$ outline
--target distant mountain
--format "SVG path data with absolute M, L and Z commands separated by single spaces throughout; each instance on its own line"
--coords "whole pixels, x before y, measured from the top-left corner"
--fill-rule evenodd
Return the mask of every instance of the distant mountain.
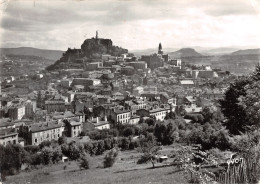
M 260 55 L 260 49 L 247 49 L 245 50 L 239 50 L 235 52 L 231 53 L 231 55 Z
M 170 57 L 174 58 L 178 58 L 191 57 L 198 57 L 203 56 L 202 54 L 198 53 L 195 49 L 191 48 L 183 48 L 179 50 L 176 50 L 178 51 L 168 53 Z
M 239 50 L 239 48 L 219 47 L 221 48 L 204 49 L 206 50 L 199 50 L 195 48 L 196 50 L 204 55 L 222 55 L 229 54 L 235 51 Z
M 65 51 L 55 50 L 50 50 L 40 49 L 29 47 L 21 47 L 17 48 L 0 48 L 0 54 L 3 55 L 18 55 L 33 56 L 37 56 L 52 60 L 57 60 L 61 57 L 64 52 Z
M 155 53 L 159 52 L 158 51 L 158 48 L 147 48 L 149 49 L 137 50 L 129 50 L 129 53 L 133 53 L 135 56 L 148 55 Z M 162 49 L 164 53 L 172 52 L 177 50 L 177 48 L 164 48 Z

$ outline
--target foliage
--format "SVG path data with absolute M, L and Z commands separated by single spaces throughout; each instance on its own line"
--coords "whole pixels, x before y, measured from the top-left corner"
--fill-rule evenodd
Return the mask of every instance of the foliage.
M 144 154 L 138 162 L 139 163 L 150 160 L 153 166 L 154 167 L 155 167 L 155 163 L 156 157 L 157 154 L 160 149 L 159 145 L 158 147 L 154 136 L 151 134 L 148 135 L 148 136 L 139 140 L 139 150 Z
M 81 168 L 88 169 L 89 169 L 89 160 L 87 156 L 88 155 L 85 155 L 81 157 L 80 161 L 80 165 L 79 166 L 81 170 Z
M 103 140 L 107 138 L 112 138 L 118 136 L 118 134 L 119 134 L 117 129 L 104 129 L 102 130 L 95 130 L 88 132 L 87 133 L 87 137 L 88 135 L 91 139 L 96 140 Z
M 186 119 L 189 119 L 196 123 L 203 123 L 204 121 L 204 116 L 203 118 L 202 114 L 187 114 L 183 117 Z
M 25 151 L 23 147 L 21 145 L 17 144 L 13 145 L 14 144 L 10 144 L 5 146 L 1 145 L 0 146 L 0 169 L 2 173 L 3 177 L 4 177 L 7 175 L 12 175 L 18 173 L 16 172 L 20 172 L 21 165 L 24 163 L 28 163 L 29 164 L 31 163 L 30 154 L 29 152 Z
M 162 123 L 157 123 L 154 128 L 154 136 L 156 137 L 158 142 L 159 142 L 163 145 L 169 145 L 179 140 L 179 135 L 177 131 L 178 128 L 177 127 L 173 122 L 166 124 L 164 122 Z
M 66 137 L 62 136 L 58 138 L 58 144 L 61 145 L 65 143 L 66 141 Z
M 239 79 L 232 83 L 227 91 L 226 91 L 224 99 L 220 101 L 222 111 L 225 117 L 227 117 L 227 121 L 225 124 L 228 130 L 233 134 L 237 135 L 241 132 L 246 132 L 248 126 L 253 126 L 251 125 L 259 126 L 260 118 L 259 109 L 260 111 L 260 106 L 258 102 L 260 96 L 259 92 L 260 88 L 259 80 L 260 82 L 260 67 L 259 64 L 256 68 L 255 72 L 251 75 L 247 77 L 243 77 Z
M 126 127 L 123 131 L 123 135 L 126 137 L 133 136 L 135 133 L 135 131 L 133 127 Z
M 114 149 L 111 150 L 105 155 L 103 163 L 104 167 L 105 168 L 112 167 L 114 164 L 118 155 L 118 150 L 114 148 Z
M 69 144 L 68 151 L 68 155 L 66 155 L 70 158 L 68 159 L 74 160 L 78 160 L 81 156 L 82 155 L 86 154 L 85 153 L 84 147 L 82 145 L 74 143 L 70 143 L 72 144 Z

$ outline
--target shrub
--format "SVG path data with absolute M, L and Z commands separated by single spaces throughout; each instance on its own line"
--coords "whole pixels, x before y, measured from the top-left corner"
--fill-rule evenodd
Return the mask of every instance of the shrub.
M 66 137 L 62 136 L 63 137 L 59 137 L 58 142 L 59 145 L 61 145 L 65 143 L 66 141 Z
M 126 127 L 123 131 L 123 136 L 127 137 L 132 136 L 136 133 L 135 132 L 134 128 L 130 127 Z
M 83 147 L 80 147 L 82 146 L 74 143 L 73 143 L 69 145 L 68 153 L 68 157 L 72 160 L 78 160 L 82 154 L 83 155 L 85 152 L 85 151 Z
M 80 169 L 84 168 L 85 169 L 89 169 L 89 161 L 86 155 L 84 156 L 82 156 L 79 167 L 80 167 Z
M 128 150 L 129 148 L 130 140 L 127 138 L 124 137 L 120 139 L 119 142 L 119 147 L 123 150 Z
M 51 145 L 51 141 L 47 140 L 43 141 L 41 144 L 40 142 L 39 148 L 42 149 L 45 147 L 49 147 Z
M 143 164 L 151 161 L 151 155 L 149 154 L 144 154 L 144 156 L 143 154 L 139 160 L 138 158 L 137 164 Z
M 52 163 L 53 151 L 53 149 L 49 147 L 45 147 L 42 149 L 41 156 L 43 160 L 43 163 L 47 165 L 51 163 Z
M 103 163 L 104 167 L 105 168 L 112 167 L 115 162 L 118 155 L 118 152 L 115 148 L 111 150 L 105 155 Z

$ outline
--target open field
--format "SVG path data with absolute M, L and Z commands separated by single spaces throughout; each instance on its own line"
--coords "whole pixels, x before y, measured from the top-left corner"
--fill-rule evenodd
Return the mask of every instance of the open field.
M 152 164 L 150 163 L 138 165 L 136 163 L 141 154 L 135 151 L 125 151 L 119 153 L 118 159 L 112 168 L 102 168 L 102 163 L 104 155 L 93 157 L 91 157 L 89 170 L 80 170 L 77 162 L 62 163 L 49 166 L 43 166 L 42 168 L 28 172 L 23 172 L 18 175 L 8 177 L 6 183 L 13 184 L 38 183 L 44 183 L 67 184 L 78 183 L 76 184 L 84 183 L 93 184 L 91 183 L 100 184 L 111 184 L 109 183 L 118 184 L 162 184 L 170 184 L 177 183 L 175 184 L 187 183 L 186 179 L 183 172 L 178 172 L 177 168 L 167 165 L 167 163 L 156 163 L 156 168 L 152 168 Z M 66 170 L 63 169 L 66 164 Z M 168 147 L 167 151 L 170 149 Z

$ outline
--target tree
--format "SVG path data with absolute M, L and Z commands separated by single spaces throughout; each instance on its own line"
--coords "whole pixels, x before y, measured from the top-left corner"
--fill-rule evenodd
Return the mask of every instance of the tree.
M 118 150 L 114 148 L 111 150 L 105 155 L 103 163 L 104 167 L 104 168 L 111 167 L 113 166 L 115 162 L 118 155 Z
M 51 163 L 52 163 L 53 151 L 53 149 L 49 147 L 44 147 L 41 152 L 41 156 L 43 160 L 43 163 L 47 165 Z
M 140 151 L 144 154 L 138 162 L 140 163 L 142 162 L 141 160 L 145 161 L 143 162 L 151 161 L 153 168 L 155 167 L 155 163 L 156 157 L 157 154 L 160 149 L 159 145 L 158 147 L 154 136 L 151 134 L 144 138 L 140 139 L 139 142 L 139 147 Z
M 126 127 L 123 131 L 123 135 L 126 137 L 132 136 L 136 133 L 135 132 L 133 128 L 134 127 Z
M 88 169 L 89 169 L 89 160 L 87 156 L 88 155 L 85 155 L 81 157 L 80 165 L 79 166 L 81 170 L 81 168 Z
M 259 101 L 260 93 L 259 95 L 260 85 L 260 67 L 258 64 L 254 73 L 247 77 L 243 77 L 239 79 L 232 83 L 227 91 L 226 91 L 224 99 L 220 101 L 222 111 L 225 117 L 227 117 L 226 126 L 232 134 L 238 134 L 247 130 L 247 127 L 251 127 L 254 125 L 259 127 L 260 117 L 260 108 Z
M 58 144 L 61 145 L 65 143 L 66 141 L 66 137 L 62 136 L 58 138 Z
M 225 124 L 228 130 L 233 134 L 239 134 L 239 132 L 243 132 L 245 131 L 245 127 L 244 127 L 249 121 L 245 111 L 243 107 L 238 104 L 240 100 L 238 100 L 241 96 L 245 96 L 246 94 L 245 86 L 248 84 L 248 80 L 245 78 L 241 78 L 243 79 L 239 79 L 230 85 L 229 89 L 226 92 L 223 100 L 220 100 L 220 103 L 222 111 L 225 117 L 227 117 L 227 121 Z
M 239 105 L 241 105 L 245 111 L 247 115 L 250 122 L 249 126 L 250 125 L 254 125 L 258 127 L 260 126 L 260 100 L 259 102 L 260 96 L 260 80 L 258 81 L 256 81 L 251 84 L 248 84 L 245 86 L 246 94 L 245 96 L 241 96 L 238 100 L 239 100 Z
M 204 122 L 210 122 L 212 120 L 222 121 L 223 119 L 223 115 L 219 109 L 214 105 L 210 105 L 212 106 L 207 106 L 202 109 L 202 114 L 204 118 Z

